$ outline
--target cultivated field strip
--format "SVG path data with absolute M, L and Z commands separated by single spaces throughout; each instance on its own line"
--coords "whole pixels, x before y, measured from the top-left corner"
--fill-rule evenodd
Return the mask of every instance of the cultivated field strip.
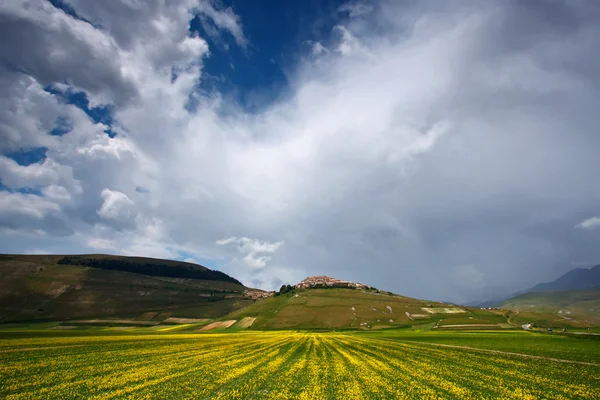
M 267 333 L 62 337 L 27 339 L 5 339 L 0 342 L 0 397 L 6 399 L 73 398 L 112 399 L 116 398 L 241 399 L 277 399 L 452 398 L 463 399 L 476 398 L 567 399 L 571 398 L 600 399 L 600 367 L 593 365 L 570 364 L 494 353 L 484 353 L 461 348 L 453 348 L 403 342 L 354 334 L 273 332 Z

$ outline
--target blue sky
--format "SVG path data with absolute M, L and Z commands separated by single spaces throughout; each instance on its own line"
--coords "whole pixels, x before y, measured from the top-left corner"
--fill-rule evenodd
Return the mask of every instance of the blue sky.
M 250 42 L 248 48 L 241 48 L 235 45 L 235 39 L 228 33 L 213 38 L 205 31 L 199 15 L 190 22 L 190 31 L 206 38 L 212 52 L 203 65 L 209 78 L 201 83 L 201 90 L 217 90 L 221 93 L 233 97 L 247 112 L 255 112 L 265 108 L 280 96 L 285 96 L 289 83 L 287 75 L 293 73 L 299 60 L 309 55 L 312 47 L 310 42 L 327 40 L 333 27 L 347 19 L 347 13 L 338 10 L 347 1 L 316 1 L 295 2 L 264 0 L 250 2 L 244 1 L 226 1 L 222 3 L 224 7 L 231 7 L 242 20 L 244 31 Z
M 570 269 L 600 263 L 600 225 L 599 90 L 600 9 L 595 1 L 555 1 L 523 2 L 349 0 L 345 1 L 283 1 L 149 0 L 145 2 L 69 0 L 6 0 L 0 4 L 0 35 L 12 38 L 0 44 L 0 253 L 106 253 L 190 260 L 224 271 L 251 286 L 271 289 L 314 275 L 327 274 L 415 297 L 458 302 L 482 300 L 510 293 L 556 277 Z
M 264 0 L 250 2 L 229 0 L 220 2 L 221 8 L 230 8 L 243 22 L 244 33 L 250 43 L 246 48 L 237 47 L 234 36 L 224 31 L 212 36 L 205 28 L 219 31 L 212 21 L 198 13 L 189 22 L 189 35 L 198 35 L 207 41 L 211 53 L 203 62 L 204 78 L 200 81 L 197 89 L 200 93 L 215 92 L 232 99 L 247 112 L 254 113 L 267 107 L 278 98 L 287 95 L 290 83 L 287 74 L 293 74 L 299 59 L 310 56 L 313 43 L 328 39 L 333 27 L 348 19 L 348 12 L 339 8 L 349 2 L 341 0 L 327 1 L 287 2 Z M 111 138 L 116 134 L 111 128 L 113 121 L 113 107 L 108 104 L 90 106 L 86 93 L 74 88 L 66 89 L 50 84 L 43 89 L 56 96 L 60 101 L 74 105 L 83 110 L 94 122 L 107 125 L 106 132 Z M 45 160 L 45 147 L 18 150 L 5 155 L 23 166 Z M 51 4 L 74 18 L 94 24 L 78 13 L 68 1 L 52 0 Z M 71 128 L 69 119 L 58 117 L 50 135 L 62 135 L 68 133 Z

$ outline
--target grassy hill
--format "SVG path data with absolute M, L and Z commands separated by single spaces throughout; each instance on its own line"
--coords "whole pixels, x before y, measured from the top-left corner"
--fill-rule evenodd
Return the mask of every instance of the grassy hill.
M 235 320 L 245 317 L 256 318 L 251 329 L 378 329 L 396 327 L 417 327 L 442 329 L 447 320 L 449 325 L 476 325 L 483 324 L 498 327 L 508 320 L 501 312 L 458 307 L 442 303 L 416 299 L 372 290 L 335 288 L 323 289 L 297 289 L 283 295 L 260 300 L 242 309 L 227 315 L 222 319 Z
M 0 322 L 119 317 L 136 318 L 149 311 L 157 311 L 156 315 L 165 318 L 169 316 L 187 318 L 216 318 L 252 303 L 243 297 L 245 287 L 238 281 L 219 271 L 214 271 L 199 265 L 181 262 L 148 258 L 96 255 L 61 256 L 57 255 L 0 255 Z
M 211 270 L 203 266 L 186 262 L 142 257 L 129 257 L 109 255 L 69 255 L 60 257 L 55 263 L 62 265 L 72 265 L 109 270 L 113 270 L 136 273 L 151 276 L 167 277 L 172 278 L 195 279 L 228 282 L 242 286 L 241 282 L 220 271 Z
M 407 327 L 438 330 L 515 328 L 526 322 L 534 322 L 544 326 L 582 328 L 587 320 L 590 326 L 600 326 L 600 290 L 527 293 L 506 301 L 499 311 L 460 306 L 405 297 L 367 287 L 295 288 L 284 294 L 255 301 L 244 297 L 245 287 L 231 276 L 195 264 L 147 258 L 98 255 L 63 256 L 59 255 L 0 255 L 0 322 L 19 322 L 64 321 L 71 326 L 103 324 L 152 327 L 161 324 L 162 329 L 176 329 L 164 325 L 179 324 L 178 329 L 196 330 L 207 324 L 203 330 L 278 329 L 377 329 Z
M 595 326 L 600 325 L 600 290 L 570 290 L 566 291 L 535 292 L 527 293 L 511 298 L 503 303 L 502 308 L 520 312 L 516 320 L 521 320 L 525 322 L 529 319 L 539 320 L 542 313 L 546 316 L 543 320 L 547 325 L 581 327 L 585 325 L 586 320 L 590 326 Z

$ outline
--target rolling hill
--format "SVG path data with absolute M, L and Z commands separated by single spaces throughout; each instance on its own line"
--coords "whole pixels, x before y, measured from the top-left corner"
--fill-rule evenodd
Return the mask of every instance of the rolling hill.
M 328 330 L 351 329 L 377 329 L 411 327 L 418 329 L 494 329 L 519 327 L 522 321 L 535 321 L 554 326 L 584 326 L 585 319 L 592 325 L 599 325 L 600 291 L 583 291 L 528 293 L 507 301 L 502 310 L 467 307 L 406 297 L 378 290 L 369 286 L 322 276 L 310 277 L 293 287 L 287 284 L 275 297 L 259 298 L 268 293 L 245 287 L 233 277 L 195 264 L 150 258 L 101 255 L 0 255 L 0 323 L 21 322 L 62 321 L 70 327 L 88 325 L 122 325 L 151 327 L 161 324 L 162 329 L 175 329 L 164 325 L 180 324 L 176 329 L 199 331 L 252 329 L 261 330 L 294 329 Z
M 63 319 L 120 317 L 134 318 L 151 311 L 156 311 L 164 318 L 170 316 L 186 318 L 216 318 L 254 302 L 244 297 L 245 287 L 237 280 L 219 271 L 214 271 L 199 265 L 182 262 L 149 258 L 100 255 L 81 255 L 73 256 L 51 255 L 0 255 L 0 272 L 3 278 L 0 282 L 0 322 L 55 320 Z
M 483 326 L 499 328 L 506 327 L 507 317 L 500 311 L 495 311 L 458 307 L 448 304 L 417 299 L 401 296 L 371 288 L 350 288 L 333 287 L 329 288 L 296 288 L 284 294 L 260 300 L 253 304 L 225 316 L 223 320 L 238 320 L 244 318 L 255 318 L 251 329 L 380 329 L 398 327 L 419 327 L 427 329 L 434 327 L 438 329 L 462 327 L 468 325 L 476 328 Z
M 547 326 L 551 321 L 555 325 L 580 327 L 585 326 L 586 322 L 591 326 L 595 326 L 600 325 L 600 290 L 569 290 L 561 291 L 533 292 L 522 294 L 505 301 L 501 307 L 507 309 L 520 312 L 519 320 L 538 319 L 541 314 L 545 314 Z

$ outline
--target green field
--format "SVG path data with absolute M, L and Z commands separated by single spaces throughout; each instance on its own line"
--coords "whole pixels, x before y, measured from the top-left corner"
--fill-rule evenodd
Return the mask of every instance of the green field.
M 132 332 L 89 330 L 85 331 L 9 330 L 0 331 L 0 397 L 7 399 L 72 398 L 239 398 L 319 399 L 410 398 L 554 398 L 600 398 L 600 341 L 593 337 L 584 338 L 524 332 L 415 332 L 411 330 L 390 330 L 374 332 L 323 333 L 286 331 L 207 334 L 158 334 L 138 328 Z

